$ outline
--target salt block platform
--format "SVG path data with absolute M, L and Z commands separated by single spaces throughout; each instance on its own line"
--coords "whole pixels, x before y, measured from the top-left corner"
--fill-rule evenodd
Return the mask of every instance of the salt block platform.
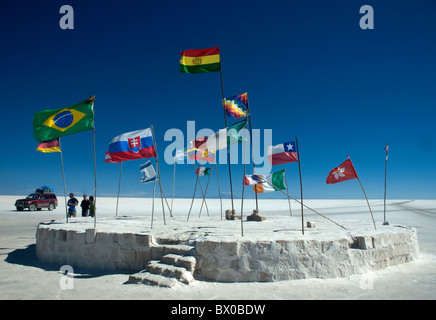
M 127 270 L 140 273 L 130 277 L 132 282 L 153 282 L 156 276 L 147 274 L 161 272 L 178 278 L 182 283 L 189 284 L 194 278 L 225 282 L 245 282 L 256 281 L 267 282 L 296 279 L 319 278 L 323 279 L 342 277 L 378 270 L 417 259 L 419 255 L 418 237 L 416 229 L 397 225 L 386 226 L 378 224 L 376 231 L 371 223 L 356 221 L 342 221 L 347 231 L 325 220 L 315 221 L 316 227 L 305 229 L 305 235 L 301 231 L 301 223 L 298 218 L 282 217 L 273 217 L 262 222 L 244 222 L 244 236 L 241 235 L 241 220 L 230 221 L 210 218 L 194 219 L 188 222 L 182 218 L 168 219 L 164 226 L 162 221 L 155 222 L 151 230 L 149 217 L 133 217 L 107 218 L 99 219 L 95 230 L 90 218 L 72 218 L 69 223 L 61 222 L 41 223 L 36 230 L 36 252 L 39 259 L 46 262 L 85 268 L 109 270 Z M 166 269 L 164 264 L 173 264 Z M 180 269 L 185 267 L 188 273 Z

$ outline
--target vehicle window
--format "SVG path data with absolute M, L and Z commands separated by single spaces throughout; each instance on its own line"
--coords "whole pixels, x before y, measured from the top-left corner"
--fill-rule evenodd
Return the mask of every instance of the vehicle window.
M 39 195 L 40 194 L 29 194 L 31 195 L 27 196 L 27 199 L 38 199 Z

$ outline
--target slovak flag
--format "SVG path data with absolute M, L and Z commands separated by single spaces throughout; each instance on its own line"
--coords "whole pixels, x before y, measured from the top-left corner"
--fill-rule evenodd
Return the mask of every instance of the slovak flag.
M 353 165 L 350 159 L 348 159 L 345 161 L 337 167 L 331 170 L 326 180 L 327 185 L 328 184 L 332 184 L 352 179 L 357 178 L 358 180 L 358 177 Z
M 149 158 L 156 157 L 156 152 L 154 146 L 153 140 L 152 129 L 148 127 L 147 129 L 139 130 L 122 134 L 114 138 L 109 145 L 109 152 L 110 159 L 114 162 L 118 162 L 122 161 L 133 160 L 143 158 Z
M 271 165 L 278 165 L 291 162 L 298 162 L 298 159 L 296 151 L 296 147 L 295 142 L 288 142 L 274 146 L 269 146 L 267 156 L 268 154 L 268 159 Z

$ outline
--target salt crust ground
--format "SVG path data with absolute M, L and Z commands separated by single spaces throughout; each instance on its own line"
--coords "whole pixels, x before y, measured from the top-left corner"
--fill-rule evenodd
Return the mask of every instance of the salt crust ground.
M 246 241 L 294 239 L 330 240 L 363 234 L 373 236 L 390 231 L 396 224 L 385 226 L 380 223 L 380 214 L 375 230 L 368 207 L 362 207 L 363 202 L 350 200 L 341 200 L 342 208 L 337 208 L 334 201 L 322 200 L 322 207 L 317 204 L 309 206 L 314 203 L 321 201 L 306 201 L 305 204 L 321 213 L 345 228 L 343 228 L 306 208 L 304 210 L 305 219 L 304 225 L 305 235 L 302 234 L 301 208 L 297 202 L 292 201 L 290 214 L 287 201 L 265 200 L 260 202 L 261 214 L 268 218 L 262 222 L 246 221 L 246 216 L 251 213 L 249 208 L 254 208 L 255 202 L 251 200 L 244 202 L 244 220 L 241 227 L 241 220 L 227 221 L 221 213 L 219 200 L 207 200 L 210 214 L 203 208 L 201 215 L 199 214 L 200 200 L 194 207 L 188 220 L 188 214 L 190 201 L 175 200 L 173 218 L 166 209 L 166 217 L 164 221 L 160 202 L 156 201 L 155 206 L 157 206 L 152 223 L 150 214 L 137 209 L 143 207 L 147 212 L 147 199 L 121 199 L 118 216 L 99 215 L 96 221 L 96 230 L 103 232 L 132 233 L 144 233 L 151 234 L 156 238 L 187 240 L 193 240 Z M 70 218 L 67 224 L 64 218 L 51 224 L 49 228 L 85 231 L 94 228 L 94 220 L 89 218 L 82 218 L 79 213 L 76 218 Z M 351 216 L 338 218 L 334 216 L 348 211 Z M 307 220 L 315 223 L 316 228 L 307 228 L 306 224 Z M 105 212 L 111 211 L 109 203 L 103 203 Z M 240 200 L 234 202 L 236 210 L 240 208 Z M 359 220 L 354 219 L 357 213 L 364 218 Z M 379 210 L 380 204 L 373 206 Z M 127 205 L 131 209 L 126 209 Z
M 436 200 L 389 200 L 388 205 L 388 221 L 392 224 L 404 225 L 417 228 L 421 253 L 419 259 L 413 262 L 364 275 L 328 280 L 313 279 L 285 281 L 274 283 L 240 283 L 228 284 L 197 281 L 191 287 L 179 287 L 171 290 L 137 285 L 124 285 L 128 275 L 98 273 L 89 270 L 74 277 L 74 290 L 60 290 L 59 283 L 62 274 L 52 268 L 42 268 L 30 257 L 16 260 L 9 258 L 21 250 L 26 254 L 30 254 L 29 247 L 34 244 L 35 227 L 38 222 L 54 220 L 62 222 L 65 213 L 62 203 L 54 212 L 18 213 L 12 209 L 13 201 L 18 197 L 0 196 L 0 217 L 4 223 L 0 235 L 3 245 L 0 252 L 5 258 L 0 264 L 0 299 L 30 299 L 356 299 L 360 298 L 375 299 L 436 299 L 435 235 L 433 231 L 436 224 Z M 164 226 L 160 205 L 155 213 L 154 227 L 150 229 L 151 199 L 120 198 L 119 217 L 114 225 L 116 198 L 98 198 L 98 210 L 97 229 L 103 230 L 107 228 L 135 232 L 151 232 L 156 236 L 164 236 L 176 232 L 186 238 L 207 237 L 231 238 L 247 240 L 262 237 L 277 239 L 283 236 L 301 238 L 301 221 L 298 203 L 292 202 L 293 217 L 289 216 L 287 200 L 261 200 L 260 205 L 261 214 L 265 214 L 268 218 L 264 223 L 244 222 L 244 237 L 241 237 L 240 221 L 220 220 L 220 200 L 208 200 L 209 218 L 205 211 L 198 217 L 200 201 L 196 201 L 188 223 L 186 219 L 190 203 L 189 199 L 175 199 L 173 218 L 167 217 Z M 373 230 L 371 218 L 365 202 L 361 200 L 306 200 L 306 204 L 351 230 L 355 228 L 369 232 Z M 331 236 L 335 237 L 348 232 L 310 211 L 305 209 L 305 221 L 315 221 L 316 229 L 307 229 L 304 237 Z M 376 220 L 378 230 L 382 230 L 383 208 L 381 200 L 372 200 L 371 204 Z M 69 228 L 94 226 L 90 218 L 77 218 L 71 220 Z M 248 215 L 255 201 L 243 202 Z M 224 200 L 224 210 L 230 206 L 229 200 Z M 240 202 L 235 200 L 235 208 L 240 208 Z M 90 221 L 83 224 L 85 219 Z

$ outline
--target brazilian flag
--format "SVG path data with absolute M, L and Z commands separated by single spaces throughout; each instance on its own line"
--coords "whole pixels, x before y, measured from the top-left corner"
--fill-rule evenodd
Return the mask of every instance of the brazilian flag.
M 94 129 L 94 110 L 93 105 L 95 97 L 90 97 L 84 101 L 66 108 L 45 110 L 35 113 L 33 121 L 34 136 L 37 141 L 45 141 L 83 131 Z

